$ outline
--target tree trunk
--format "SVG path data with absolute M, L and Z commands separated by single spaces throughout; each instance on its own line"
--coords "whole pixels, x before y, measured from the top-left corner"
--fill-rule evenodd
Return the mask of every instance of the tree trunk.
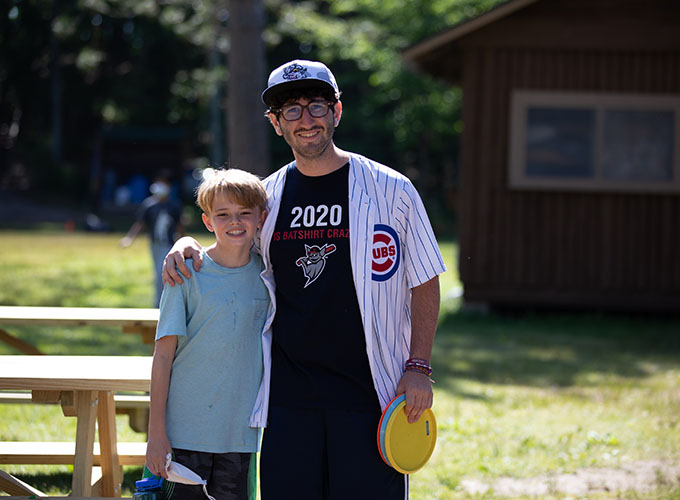
M 230 39 L 227 111 L 227 137 L 229 166 L 246 170 L 264 177 L 270 173 L 269 158 L 269 150 L 267 142 L 267 123 L 263 115 L 266 108 L 259 97 L 266 86 L 264 46 L 262 36 L 264 21 L 264 8 L 262 0 L 230 0 L 229 7 L 230 16 L 228 26 Z

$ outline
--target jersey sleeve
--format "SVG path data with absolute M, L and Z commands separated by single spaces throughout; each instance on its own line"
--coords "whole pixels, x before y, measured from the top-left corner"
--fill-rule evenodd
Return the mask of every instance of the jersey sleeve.
M 409 287 L 414 288 L 447 271 L 433 230 L 421 197 L 411 183 L 407 182 L 404 187 L 400 213 L 401 225 L 405 230 L 405 236 L 403 245 L 404 261 Z

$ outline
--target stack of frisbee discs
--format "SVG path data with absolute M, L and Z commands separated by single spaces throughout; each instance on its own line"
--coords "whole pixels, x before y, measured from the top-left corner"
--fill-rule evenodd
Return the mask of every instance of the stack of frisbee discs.
M 412 474 L 424 466 L 432 454 L 435 446 L 437 433 L 435 416 L 431 409 L 426 409 L 417 422 L 410 424 L 404 410 L 406 403 L 404 394 L 393 399 L 383 413 L 379 423 L 377 436 L 379 452 L 384 462 L 403 474 Z

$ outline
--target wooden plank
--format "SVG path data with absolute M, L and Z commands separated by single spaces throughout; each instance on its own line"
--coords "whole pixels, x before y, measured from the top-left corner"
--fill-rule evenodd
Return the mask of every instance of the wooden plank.
M 97 391 L 79 391 L 76 398 L 77 418 L 76 443 L 74 461 L 74 468 L 72 482 L 72 494 L 78 496 L 90 496 L 92 492 L 92 482 L 93 450 L 96 418 L 97 402 Z
M 45 494 L 20 480 L 1 470 L 0 471 L 0 490 L 10 494 L 11 495 L 29 495 L 34 498 L 36 497 L 44 497 Z
M 31 394 L 31 402 L 42 404 L 59 403 L 61 399 L 62 391 L 54 391 L 34 390 Z
M 150 411 L 148 405 L 147 408 L 120 408 L 116 407 L 116 414 L 125 414 L 129 417 L 128 421 L 129 425 L 134 431 L 142 433 L 148 433 L 148 428 Z
M 94 326 L 123 327 L 123 332 L 140 334 L 144 343 L 153 344 L 153 339 L 159 316 L 159 310 L 154 308 L 116 308 L 58 307 L 10 306 L 0 306 L 0 325 L 63 326 Z M 42 353 L 35 347 L 0 329 L 0 341 L 5 343 L 25 354 L 37 355 Z
M 141 336 L 143 343 L 151 345 L 155 345 L 156 326 L 123 326 L 122 330 L 124 334 L 125 333 L 129 333 L 138 334 Z
M 150 386 L 151 356 L 40 356 L 40 362 L 33 356 L 0 356 L 0 389 L 31 389 L 64 391 L 71 390 L 103 390 L 148 392 Z
M 62 391 L 60 394 L 60 402 L 62 410 L 63 415 L 72 417 L 77 415 L 77 403 L 78 391 Z
M 33 391 L 33 394 L 26 392 L 14 392 L 0 391 L 0 404 L 28 404 L 32 403 L 39 404 L 55 404 L 60 402 L 61 391 Z M 150 402 L 149 395 L 135 394 L 114 394 L 114 398 L 117 413 L 128 413 L 128 410 L 148 409 Z M 36 393 L 41 393 L 40 397 L 36 399 Z
M 4 329 L 0 329 L 0 341 L 16 349 L 25 354 L 34 355 L 39 355 L 44 354 L 34 346 L 10 334 Z
M 10 392 L 0 391 L 0 403 L 14 404 L 33 403 L 37 401 L 34 401 L 30 392 Z
M 0 465 L 70 465 L 74 464 L 75 448 L 75 442 L 31 442 L 25 441 L 13 442 L 0 442 Z M 120 465 L 145 465 L 146 442 L 119 442 L 116 447 Z M 100 444 L 95 442 L 93 449 L 93 465 L 101 466 Z
M 24 306 L 0 306 L 0 324 L 12 324 L 80 326 L 88 325 L 113 326 L 131 325 L 144 326 L 155 326 L 159 317 L 159 310 L 154 308 L 100 308 L 78 307 L 46 307 Z
M 101 459 L 102 477 L 100 482 L 101 492 L 96 492 L 102 496 L 120 496 L 121 492 L 122 474 L 122 470 L 117 451 L 117 440 L 115 414 L 115 404 L 112 391 L 103 391 L 99 393 L 97 411 L 97 415 L 99 438 L 101 453 Z
M 148 433 L 149 409 L 150 402 L 149 395 L 140 395 L 114 394 L 115 408 L 116 414 L 129 415 L 129 426 L 137 432 Z M 33 403 L 42 404 L 47 404 L 58 403 L 60 398 L 61 393 L 54 391 L 33 391 L 34 397 L 36 392 L 41 392 L 50 396 L 43 396 L 47 399 L 45 401 L 42 395 L 37 402 L 35 397 L 32 398 L 30 393 L 0 391 L 0 404 L 29 404 Z M 75 416 L 75 410 L 64 406 L 64 401 L 62 401 L 62 410 L 65 416 Z

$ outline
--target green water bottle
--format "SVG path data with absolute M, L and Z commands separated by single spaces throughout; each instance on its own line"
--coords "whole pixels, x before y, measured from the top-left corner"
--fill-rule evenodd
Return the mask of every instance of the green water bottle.
M 163 478 L 154 476 L 149 478 L 143 478 L 142 480 L 136 481 L 136 489 L 133 495 L 133 500 L 166 500 L 165 494 L 162 488 Z

